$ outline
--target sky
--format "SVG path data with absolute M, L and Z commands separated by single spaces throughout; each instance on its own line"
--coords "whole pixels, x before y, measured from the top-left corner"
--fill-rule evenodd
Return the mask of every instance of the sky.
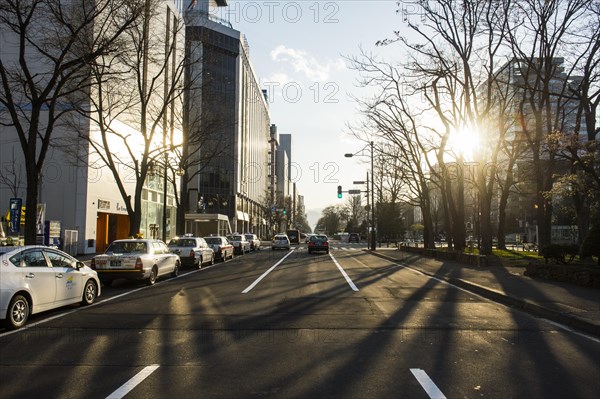
M 390 60 L 399 55 L 399 47 L 395 45 L 379 47 L 374 44 L 379 40 L 394 37 L 394 31 L 408 31 L 404 18 L 415 10 L 410 1 L 398 3 L 394 0 L 354 0 L 320 1 L 313 0 L 279 1 L 228 1 L 228 8 L 218 11 L 221 17 L 230 21 L 234 28 L 245 35 L 249 44 L 251 62 L 262 87 L 268 91 L 271 123 L 277 125 L 279 134 L 292 134 L 292 161 L 294 165 L 291 176 L 304 200 L 309 223 L 313 229 L 325 206 L 346 203 L 348 195 L 344 194 L 341 200 L 337 198 L 337 186 L 341 185 L 344 190 L 362 188 L 351 183 L 365 178 L 370 166 L 368 152 L 360 152 L 366 144 L 349 134 L 348 125 L 360 120 L 357 103 L 350 96 L 367 96 L 367 90 L 357 85 L 358 73 L 350 68 L 347 57 L 358 56 L 361 48 Z M 344 153 L 358 153 L 357 157 L 345 158 Z

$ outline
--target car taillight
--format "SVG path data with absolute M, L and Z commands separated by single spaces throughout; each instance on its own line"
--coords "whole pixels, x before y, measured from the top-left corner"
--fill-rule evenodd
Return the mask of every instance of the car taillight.
M 94 270 L 96 270 L 96 265 L 95 258 L 92 258 L 91 262 L 91 266 L 90 267 Z
M 143 270 L 143 264 L 142 259 L 138 257 L 136 260 L 135 267 L 135 269 L 139 270 Z

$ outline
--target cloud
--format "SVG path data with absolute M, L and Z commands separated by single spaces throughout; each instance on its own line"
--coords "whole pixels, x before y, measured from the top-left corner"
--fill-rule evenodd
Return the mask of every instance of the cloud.
M 270 54 L 272 59 L 274 62 L 289 63 L 294 69 L 294 71 L 304 74 L 307 79 L 313 81 L 327 81 L 330 77 L 331 71 L 344 69 L 345 65 L 342 59 L 337 59 L 333 61 L 321 62 L 306 52 L 301 50 L 297 50 L 292 48 L 288 48 L 284 45 L 280 45 L 273 49 Z

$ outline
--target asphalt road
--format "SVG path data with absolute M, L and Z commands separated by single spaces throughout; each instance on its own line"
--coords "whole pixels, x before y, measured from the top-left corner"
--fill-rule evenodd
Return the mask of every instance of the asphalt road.
M 335 244 L 331 254 L 308 254 L 303 244 L 289 252 L 267 249 L 196 271 L 189 271 L 175 279 L 163 279 L 153 287 L 124 282 L 105 288 L 97 304 L 86 308 L 75 306 L 34 316 L 28 328 L 14 332 L 0 331 L 0 398 L 248 398 L 253 397 L 310 398 L 600 398 L 600 341 L 580 334 L 472 294 L 361 250 L 365 245 Z

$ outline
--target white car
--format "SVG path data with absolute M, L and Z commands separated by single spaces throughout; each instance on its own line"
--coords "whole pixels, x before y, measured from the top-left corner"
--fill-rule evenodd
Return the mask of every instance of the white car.
M 75 303 L 86 305 L 92 304 L 101 292 L 100 281 L 96 272 L 68 254 L 57 249 L 43 246 L 34 245 L 17 247 L 3 247 L 0 257 L 0 319 L 11 329 L 16 329 L 25 325 L 30 315 L 36 313 Z
M 289 237 L 285 234 L 278 234 L 276 235 L 275 235 L 272 241 L 272 250 L 279 249 L 285 249 L 289 250 L 290 248 L 290 241 Z
M 202 265 L 206 264 L 210 265 L 214 264 L 215 254 L 212 248 L 207 243 L 204 238 L 187 235 L 180 237 L 176 237 L 170 240 L 168 246 L 170 251 L 180 256 L 182 266 L 191 266 L 195 268 L 201 268 Z
M 145 280 L 147 285 L 153 285 L 160 276 L 167 275 L 174 277 L 178 276 L 180 265 L 180 259 L 178 255 L 171 252 L 163 241 L 151 239 L 123 239 L 112 242 L 103 254 L 95 256 L 92 260 L 91 267 L 98 272 L 98 276 L 104 284 L 109 285 L 117 278 L 124 278 L 130 280 Z

